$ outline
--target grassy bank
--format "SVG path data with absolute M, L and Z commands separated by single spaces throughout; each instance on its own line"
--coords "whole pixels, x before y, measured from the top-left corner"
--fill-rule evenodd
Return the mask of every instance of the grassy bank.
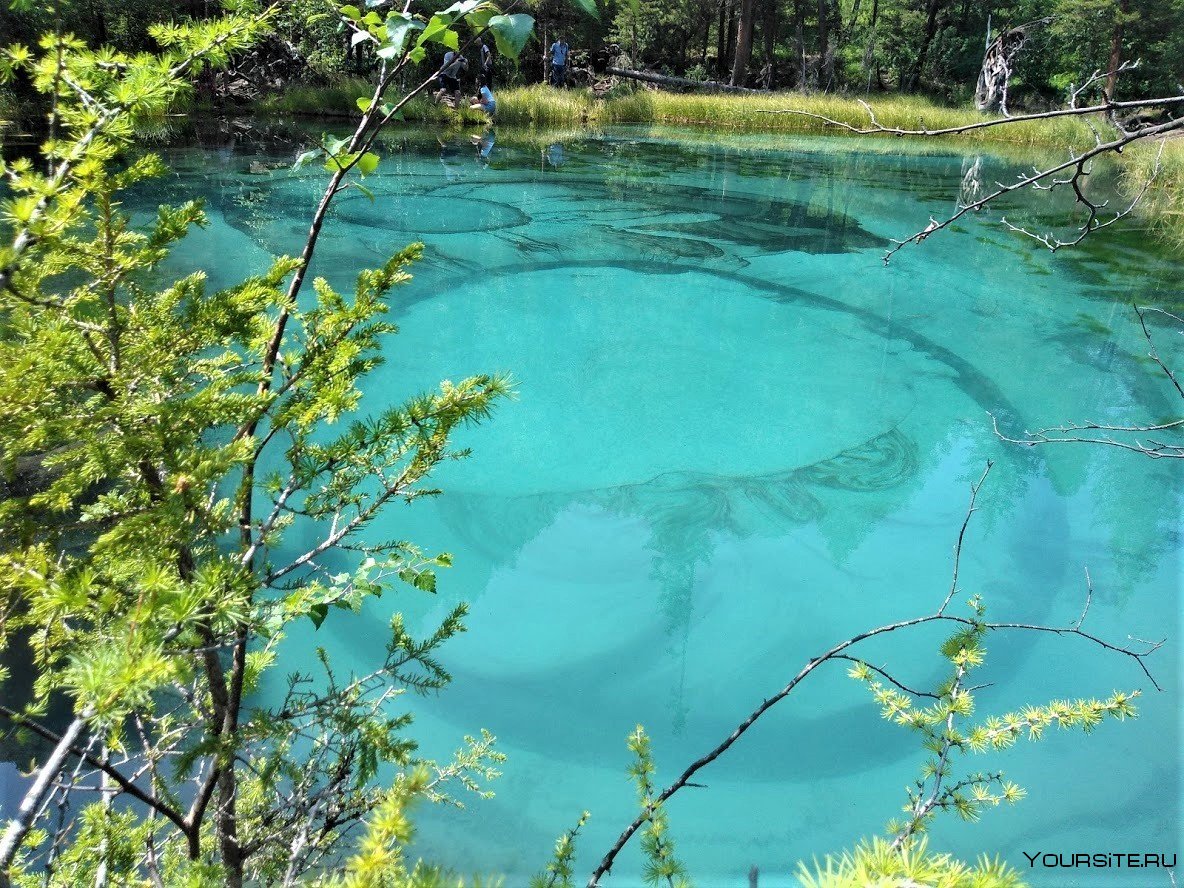
M 504 91 L 498 95 L 498 122 L 504 124 L 534 126 L 599 126 L 641 124 L 706 127 L 719 131 L 810 134 L 843 132 L 818 119 L 798 114 L 769 113 L 792 108 L 859 126 L 868 126 L 869 116 L 857 99 L 829 94 L 779 93 L 764 95 L 685 94 L 640 90 L 597 99 L 585 90 L 558 91 L 541 85 Z M 972 109 L 944 107 L 917 96 L 888 96 L 870 101 L 879 122 L 888 127 L 937 129 L 974 123 L 985 117 Z M 1061 118 L 985 129 L 958 136 L 960 140 L 1051 147 L 1093 142 L 1092 133 L 1081 119 Z
M 1136 194 L 1150 177 L 1151 181 L 1139 211 L 1141 216 L 1151 220 L 1153 225 L 1175 246 L 1184 249 L 1184 135 L 1164 141 L 1161 149 L 1159 143 L 1134 144 L 1124 151 L 1122 159 L 1126 190 Z

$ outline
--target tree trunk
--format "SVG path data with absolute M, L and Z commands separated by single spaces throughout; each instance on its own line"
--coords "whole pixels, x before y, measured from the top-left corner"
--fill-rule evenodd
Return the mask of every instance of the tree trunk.
M 715 81 L 697 81 L 681 77 L 662 75 L 650 72 L 619 68 L 610 66 L 606 69 L 607 73 L 612 75 L 679 89 L 694 88 L 722 92 L 752 94 L 762 93 L 766 91 L 735 86 L 726 83 Z
M 727 29 L 726 20 L 727 0 L 721 0 L 719 8 L 719 13 L 717 35 L 716 74 L 717 78 L 722 78 L 725 70 L 726 58 L 727 48 L 726 50 Z
M 1024 24 L 1004 32 L 989 46 L 984 56 L 976 88 L 975 107 L 981 111 L 1007 113 L 1007 96 L 1009 79 L 1014 61 L 1024 44 L 1030 29 L 1048 23 L 1051 17 Z
M 762 25 L 763 63 L 768 72 L 768 81 L 762 85 L 769 89 L 773 88 L 775 77 L 775 61 L 778 32 L 778 3 L 774 0 L 767 0 Z
M 737 31 L 736 10 L 733 5 L 729 10 L 727 31 L 727 35 L 725 43 L 725 61 L 722 73 L 727 74 L 731 69 L 733 62 L 733 53 L 735 46 Z
M 807 76 L 804 37 L 804 16 L 801 4 L 803 0 L 794 0 L 794 16 L 795 54 L 797 65 L 797 76 L 795 85 L 799 88 L 803 88 L 807 81 Z
M 870 93 L 871 82 L 873 77 L 873 66 L 878 18 L 879 4 L 878 0 L 873 0 L 868 36 L 868 40 L 863 57 L 863 67 L 867 77 L 866 92 Z
M 911 92 L 916 90 L 921 80 L 929 49 L 936 32 L 937 15 L 949 0 L 928 0 L 925 27 L 923 33 L 921 46 L 912 71 L 909 77 L 907 90 Z
M 857 22 L 861 4 L 860 0 L 854 0 L 851 9 L 851 15 L 845 23 L 843 19 L 841 3 L 838 10 L 837 30 L 835 40 L 837 46 L 841 47 L 845 45 L 849 35 L 854 33 L 855 26 Z
M 1117 14 L 1112 32 L 1110 53 L 1104 95 L 1107 102 L 1113 102 L 1119 67 L 1122 61 L 1121 56 L 1124 21 L 1129 10 L 1129 0 L 1120 0 Z
M 734 59 L 730 82 L 732 86 L 744 86 L 747 74 L 747 69 L 751 54 L 753 26 L 754 0 L 741 0 L 739 22 L 735 46 Z
M 818 64 L 818 86 L 824 90 L 828 90 L 831 84 L 833 68 L 829 44 L 829 0 L 818 0 L 819 59 Z

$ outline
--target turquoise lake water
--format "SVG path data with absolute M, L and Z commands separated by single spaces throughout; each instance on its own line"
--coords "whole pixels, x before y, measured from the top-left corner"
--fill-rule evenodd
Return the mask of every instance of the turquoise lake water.
M 410 140 L 389 146 L 369 199 L 345 193 L 322 240 L 315 270 L 341 287 L 413 238 L 427 245 L 414 282 L 396 294 L 386 362 L 366 383 L 366 405 L 374 412 L 444 378 L 507 370 L 517 380 L 517 398 L 463 437 L 474 455 L 439 474 L 443 497 L 388 511 L 374 538 L 402 537 L 456 556 L 435 599 L 407 592 L 292 635 L 284 651 L 290 669 L 312 660 L 312 645 L 325 644 L 340 667 L 367 670 L 380 653 L 391 608 L 404 609 L 412 625 L 431 627 L 458 599 L 472 603 L 469 631 L 443 652 L 456 683 L 438 697 L 408 700 L 425 753 L 445 758 L 465 734 L 489 728 L 509 757 L 492 801 L 473 800 L 464 811 L 421 808 L 418 852 L 466 872 L 499 873 L 514 888 L 546 863 L 555 837 L 586 809 L 593 814 L 578 844 L 584 878 L 636 811 L 624 738 L 640 722 L 651 732 L 661 785 L 722 739 L 812 656 L 861 629 L 932 611 L 949 588 L 953 546 L 973 481 L 995 460 L 963 553 L 961 588 L 985 595 L 993 618 L 1070 624 L 1082 610 L 1087 567 L 1096 589 L 1087 625 L 1110 639 L 1173 637 L 1152 662 L 1164 692 L 1154 692 L 1134 663 L 1070 638 L 994 634 L 977 702 L 983 715 L 1053 698 L 1144 688 L 1140 719 L 976 758 L 967 768 L 1004 770 L 1031 793 L 1017 808 L 988 812 L 977 826 L 939 821 L 932 843 L 961 855 L 1000 854 L 1039 885 L 1169 885 L 1162 872 L 1030 870 L 1021 852 L 1182 852 L 1180 807 L 1181 468 L 1106 447 L 1017 448 L 995 437 L 989 413 L 1010 433 L 1067 421 L 1138 422 L 1179 415 L 1180 402 L 1152 364 L 1130 304 L 1184 303 L 1179 263 L 1133 222 L 1054 256 L 983 214 L 881 263 L 885 245 L 952 211 L 967 175 L 987 184 L 1015 176 L 1024 163 L 984 155 L 892 153 L 902 143 L 731 138 L 723 147 L 671 133 L 624 132 L 538 141 L 499 133 L 494 145 Z M 668 806 L 676 846 L 700 886 L 742 886 L 757 865 L 763 887 L 788 884 L 797 860 L 844 849 L 896 815 L 922 756 L 912 736 L 888 724 L 839 665 L 819 670 Z M 168 157 L 177 172 L 144 198 L 148 203 L 201 193 L 212 225 L 188 239 L 174 265 L 210 268 L 217 287 L 300 247 L 324 176 L 270 166 L 294 158 L 298 144 L 248 142 L 231 133 Z M 939 632 L 916 631 L 862 649 L 912 685 L 937 680 Z M 1043 227 L 1073 220 L 1068 201 L 1017 195 L 1002 209 L 1015 223 Z M 607 885 L 638 885 L 639 854 L 623 853 Z M 1154 320 L 1164 357 L 1181 357 L 1178 332 Z

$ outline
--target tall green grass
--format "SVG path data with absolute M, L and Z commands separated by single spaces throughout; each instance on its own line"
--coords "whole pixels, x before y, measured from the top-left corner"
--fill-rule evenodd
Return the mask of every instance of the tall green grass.
M 1124 189 L 1134 196 L 1147 184 L 1147 190 L 1140 211 L 1141 215 L 1152 220 L 1155 227 L 1177 248 L 1184 249 L 1184 134 L 1162 142 L 1137 143 L 1127 148 L 1123 154 Z
M 342 117 L 358 115 L 357 98 L 372 92 L 372 87 L 366 80 L 359 78 L 346 78 L 335 83 L 326 85 L 291 85 L 280 91 L 263 96 L 255 103 L 254 110 L 266 115 Z
M 512 125 L 552 128 L 574 128 L 590 126 L 599 123 L 600 104 L 588 90 L 557 90 L 541 84 L 497 92 L 497 122 Z
M 762 95 L 682 94 L 644 90 L 598 100 L 585 90 L 557 91 L 541 85 L 505 91 L 498 96 L 498 121 L 514 125 L 555 126 L 650 124 L 704 127 L 722 131 L 782 133 L 841 133 L 845 131 L 803 114 L 775 113 L 795 109 L 861 127 L 870 125 L 868 112 L 856 99 L 831 94 L 777 93 Z M 988 117 L 970 109 L 944 107 L 916 96 L 888 96 L 869 101 L 880 124 L 890 127 L 939 129 L 982 121 Z M 1068 144 L 1091 144 L 1094 136 L 1084 121 L 1076 118 L 1060 118 L 979 130 L 957 137 L 968 141 L 993 142 L 1058 147 Z

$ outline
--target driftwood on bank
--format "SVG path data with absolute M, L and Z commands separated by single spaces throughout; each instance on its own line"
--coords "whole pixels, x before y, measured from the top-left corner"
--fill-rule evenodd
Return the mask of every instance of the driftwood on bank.
M 975 106 L 980 111 L 999 112 L 1007 116 L 1007 95 L 1014 62 L 1027 39 L 1029 31 L 1036 27 L 1048 24 L 1052 19 L 1047 17 L 1004 30 L 986 50 L 976 87 Z
M 764 94 L 768 91 L 734 86 L 715 81 L 700 81 L 680 77 L 663 75 L 647 72 L 608 66 L 605 72 L 609 74 L 663 86 L 682 89 L 697 89 L 715 92 L 723 92 L 753 94 Z

